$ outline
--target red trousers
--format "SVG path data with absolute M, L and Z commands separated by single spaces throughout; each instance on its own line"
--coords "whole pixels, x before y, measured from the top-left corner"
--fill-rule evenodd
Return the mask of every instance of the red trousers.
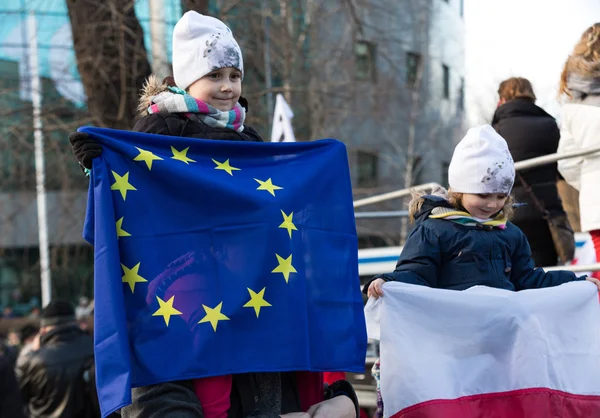
M 590 234 L 594 245 L 596 257 L 596 262 L 600 264 L 600 230 L 593 230 L 595 231 L 590 231 Z M 598 279 L 600 279 L 600 271 L 597 271 L 592 274 L 592 276 Z

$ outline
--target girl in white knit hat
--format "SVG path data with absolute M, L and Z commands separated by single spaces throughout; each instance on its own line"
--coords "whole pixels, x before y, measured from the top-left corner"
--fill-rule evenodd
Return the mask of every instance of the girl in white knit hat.
M 408 238 L 393 272 L 376 276 L 364 287 L 363 292 L 376 298 L 384 295 L 383 284 L 388 281 L 397 281 L 443 289 L 463 290 L 480 285 L 515 291 L 555 286 L 568 282 L 586 279 L 568 271 L 554 271 L 546 272 L 540 268 L 535 268 L 528 242 L 524 234 L 508 220 L 513 210 L 513 204 L 510 195 L 515 176 L 514 164 L 505 140 L 489 125 L 471 128 L 455 149 L 449 169 L 449 190 L 440 189 L 431 195 L 414 197 L 410 205 L 410 215 L 416 226 Z M 600 288 L 600 283 L 597 279 L 587 278 L 593 282 Z
M 142 116 L 132 130 L 140 132 L 207 139 L 263 142 L 256 131 L 244 124 L 247 103 L 241 98 L 242 82 L 244 73 L 242 52 L 230 29 L 221 20 L 189 11 L 179 20 L 173 31 L 173 79 L 168 78 L 161 83 L 152 75 L 146 83 L 139 106 Z M 240 418 L 252 415 L 298 418 L 313 416 L 329 416 L 339 418 L 355 418 L 358 414 L 358 400 L 350 383 L 346 381 L 335 382 L 325 391 L 323 387 L 323 379 L 320 373 L 298 372 L 248 373 L 164 383 L 132 389 L 132 404 L 121 409 L 122 418 L 137 418 L 149 416 L 175 416 L 189 418 Z M 102 147 L 85 133 L 80 132 L 70 135 L 74 155 L 83 167 L 91 169 L 92 159 L 101 155 Z
M 410 215 L 417 225 L 406 241 L 394 272 L 377 276 L 364 288 L 368 295 L 378 297 L 382 295 L 382 283 L 392 280 L 444 289 L 463 290 L 476 285 L 482 285 L 511 290 L 517 290 L 548 287 L 584 278 L 567 271 L 546 271 L 534 268 L 529 245 L 523 233 L 508 220 L 513 210 L 513 204 L 510 195 L 515 176 L 514 164 L 505 140 L 489 124 L 471 129 L 456 147 L 449 168 L 449 190 L 440 190 L 432 195 L 416 196 L 410 204 Z

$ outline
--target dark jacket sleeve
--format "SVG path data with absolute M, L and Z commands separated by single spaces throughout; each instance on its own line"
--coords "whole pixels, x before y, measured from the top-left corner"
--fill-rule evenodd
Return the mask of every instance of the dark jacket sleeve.
M 18 384 L 15 376 L 15 372 L 9 360 L 5 356 L 0 356 L 0 417 L 5 417 L 24 418 L 24 411 Z
M 137 122 L 133 128 L 133 132 L 140 132 L 165 135 L 170 135 L 169 128 L 167 123 L 164 117 L 159 114 L 152 114 L 143 117 Z
M 31 352 L 25 355 L 19 356 L 15 368 L 16 377 L 23 402 L 27 403 L 36 389 L 39 388 L 39 378 L 44 379 L 47 377 L 36 366 L 34 352 Z
M 423 225 L 419 225 L 409 236 L 405 243 L 394 271 L 395 272 L 377 275 L 363 287 L 363 292 L 366 293 L 371 282 L 376 279 L 380 278 L 386 281 L 395 281 L 432 287 L 437 287 L 438 279 L 442 261 L 439 236 L 433 229 Z
M 518 230 L 519 238 L 511 259 L 512 265 L 511 276 L 511 280 L 515 286 L 516 290 L 532 289 L 556 286 L 565 283 L 578 280 L 585 280 L 585 276 L 577 277 L 574 273 L 567 271 L 552 271 L 546 272 L 541 268 L 535 268 L 534 262 L 531 256 L 531 250 L 528 242 L 522 231 Z
M 203 412 L 197 397 L 193 390 L 191 381 L 183 381 L 179 382 L 170 382 L 136 388 L 132 388 L 132 404 L 121 409 L 121 416 L 124 418 L 161 418 L 165 417 L 174 418 L 204 418 Z

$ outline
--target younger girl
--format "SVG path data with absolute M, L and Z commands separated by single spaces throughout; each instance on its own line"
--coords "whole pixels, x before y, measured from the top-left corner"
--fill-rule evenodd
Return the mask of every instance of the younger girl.
M 408 238 L 393 272 L 378 275 L 362 289 L 375 299 L 383 295 L 382 285 L 387 281 L 397 281 L 443 289 L 464 290 L 477 285 L 513 290 L 543 288 L 583 279 L 568 271 L 557 271 L 545 272 L 540 268 L 535 268 L 528 242 L 521 230 L 507 220 L 512 212 L 512 200 L 509 196 L 514 182 L 515 173 L 513 161 L 506 142 L 490 125 L 470 129 L 455 149 L 449 169 L 449 191 L 442 190 L 434 195 L 416 196 L 410 204 L 410 215 L 417 225 Z M 377 416 L 382 416 L 383 403 L 379 395 Z M 373 374 L 377 379 L 379 375 L 379 360 L 374 367 Z M 595 279 L 587 278 L 599 286 L 600 282 Z
M 505 140 L 489 125 L 470 129 L 456 148 L 449 169 L 450 190 L 441 194 L 417 197 L 411 202 L 410 213 L 417 226 L 408 238 L 393 272 L 376 276 L 364 289 L 371 296 L 383 296 L 382 284 L 388 281 L 398 281 L 445 289 L 462 290 L 478 285 L 514 290 L 542 288 L 582 279 L 567 271 L 545 271 L 534 266 L 529 245 L 525 235 L 508 219 L 512 212 L 512 201 L 509 196 L 515 179 L 514 164 Z
M 143 116 L 134 127 L 133 131 L 157 134 L 219 140 L 263 142 L 255 130 L 244 124 L 246 102 L 241 96 L 241 87 L 244 70 L 241 50 L 229 28 L 220 20 L 191 11 L 186 13 L 175 26 L 173 34 L 173 67 L 174 79 L 160 83 L 152 75 L 145 85 L 139 108 Z M 121 416 L 125 418 L 139 418 L 153 416 L 176 416 L 180 418 L 243 418 L 248 416 L 302 418 L 313 416 L 330 416 L 336 418 L 352 418 L 358 416 L 358 400 L 350 383 L 344 380 L 335 382 L 328 388 L 323 388 L 322 374 L 302 372 L 282 372 L 278 373 L 248 373 L 175 382 L 169 382 L 133 389 L 131 405 L 122 408 Z M 85 133 L 78 132 L 70 136 L 74 155 L 84 168 L 91 169 L 92 159 L 101 155 L 102 147 Z

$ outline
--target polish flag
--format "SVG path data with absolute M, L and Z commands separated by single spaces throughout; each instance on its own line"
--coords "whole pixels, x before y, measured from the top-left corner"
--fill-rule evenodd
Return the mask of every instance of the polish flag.
M 515 292 L 478 286 L 464 291 L 444 290 L 393 282 L 383 285 L 384 296 L 376 301 L 371 299 L 365 308 L 369 337 L 380 340 L 381 370 L 381 388 L 385 417 L 404 418 L 582 418 L 600 417 L 600 305 L 596 286 L 588 282 L 574 282 L 551 288 Z

